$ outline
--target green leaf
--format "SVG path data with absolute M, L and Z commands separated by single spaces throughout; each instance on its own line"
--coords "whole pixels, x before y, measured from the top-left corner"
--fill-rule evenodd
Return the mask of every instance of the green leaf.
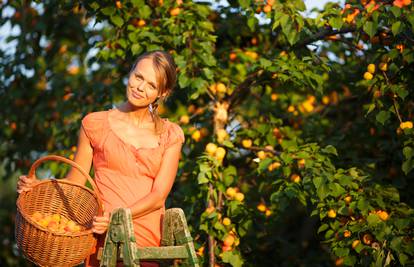
M 237 175 L 237 171 L 235 166 L 231 165 L 229 166 L 223 171 L 223 175 L 228 176 L 235 176 Z
M 150 16 L 152 12 L 151 8 L 147 5 L 145 5 L 141 6 L 138 10 L 139 16 L 143 19 L 148 19 Z
M 330 183 L 329 186 L 330 191 L 330 195 L 335 196 L 333 197 L 337 197 L 345 193 L 346 191 L 343 187 L 336 183 Z
M 407 19 L 411 25 L 411 28 L 413 32 L 414 30 L 414 13 L 411 12 L 411 13 L 407 15 Z
M 392 91 L 398 95 L 403 101 L 407 95 L 408 97 L 409 92 L 402 86 L 393 86 L 392 89 Z
M 403 148 L 403 153 L 406 159 L 411 159 L 413 157 L 414 153 L 414 151 L 412 147 L 407 146 Z
M 117 16 L 111 16 L 110 18 L 111 22 L 117 26 L 117 27 L 121 27 L 124 23 L 123 19 L 119 16 L 115 15 Z
M 364 115 L 366 116 L 370 113 L 375 109 L 376 105 L 375 103 L 371 103 L 366 114 Z
M 400 8 L 396 6 L 392 6 L 390 9 L 392 13 L 393 13 L 396 18 L 399 18 L 401 15 L 401 8 Z
M 227 252 L 223 252 L 222 257 L 223 262 L 231 264 L 231 266 L 235 267 L 239 267 L 243 265 L 243 261 L 240 255 L 235 253 L 234 251 L 225 251 Z
M 414 161 L 412 160 L 407 160 L 403 162 L 402 167 L 403 172 L 407 175 L 414 167 Z
M 376 116 L 376 120 L 383 125 L 384 125 L 384 123 L 388 120 L 390 116 L 390 112 L 389 111 L 385 111 L 383 110 L 379 112 Z
M 398 257 L 401 264 L 404 265 L 406 264 L 409 259 L 409 258 L 406 254 L 402 253 L 398 253 Z
M 369 207 L 369 203 L 367 202 L 365 198 L 360 198 L 357 203 L 357 208 L 362 211 L 367 211 L 368 207 Z
M 323 182 L 323 178 L 321 177 L 315 177 L 313 180 L 313 184 L 314 184 L 316 189 L 317 189 L 321 186 Z
M 200 172 L 198 175 L 197 180 L 198 178 L 198 184 L 204 184 L 209 182 L 209 181 L 205 175 L 205 173 L 204 172 Z
M 338 17 L 340 16 L 336 17 L 332 17 L 329 19 L 329 23 L 333 28 L 340 29 L 342 27 L 343 23 L 342 17 Z
M 229 148 L 234 148 L 234 144 L 230 141 L 228 140 L 224 140 L 222 143 L 223 145 Z
M 287 35 L 288 43 L 289 41 L 290 45 L 294 45 L 299 39 L 299 32 L 295 30 L 290 30 L 288 34 Z
M 133 55 L 137 55 L 141 53 L 143 50 L 143 48 L 138 44 L 140 43 L 134 43 L 131 47 L 131 51 Z
M 318 197 L 322 200 L 327 196 L 329 189 L 328 191 L 328 186 L 324 183 L 320 185 L 317 189 L 317 193 Z
M 394 35 L 396 35 L 401 32 L 401 21 L 398 21 L 392 24 L 392 31 Z
M 214 76 L 214 75 L 210 68 L 203 68 L 203 72 L 207 79 L 212 80 Z
M 247 23 L 248 26 L 251 31 L 255 31 L 255 29 L 257 22 L 257 18 L 256 18 L 252 16 L 248 18 Z
M 132 5 L 137 8 L 138 8 L 142 7 L 145 3 L 143 0 L 131 0 Z
M 239 0 L 239 2 L 240 6 L 244 9 L 248 9 L 249 8 L 251 3 L 250 0 Z
M 259 61 L 261 66 L 265 69 L 273 64 L 272 63 L 270 60 L 264 58 L 260 58 L 260 59 Z
M 336 248 L 334 251 L 335 255 L 339 257 L 343 257 L 349 255 L 350 251 L 349 248 Z
M 261 160 L 258 166 L 258 172 L 260 173 L 264 171 L 270 164 L 272 161 L 272 159 L 268 158 L 263 159 L 265 160 Z
M 371 21 L 368 21 L 364 24 L 363 29 L 371 38 L 375 35 L 375 34 L 377 30 L 377 26 Z
M 116 11 L 115 7 L 106 7 L 102 9 L 101 12 L 103 14 L 107 16 L 112 16 L 115 12 Z
M 179 85 L 181 88 L 185 88 L 186 86 L 190 84 L 190 80 L 185 74 L 181 74 L 179 77 L 178 82 L 179 80 Z
M 335 155 L 338 156 L 338 155 L 337 151 L 335 147 L 331 145 L 327 145 L 326 147 L 321 150 L 322 152 Z
M 373 227 L 380 223 L 381 221 L 378 215 L 376 214 L 370 214 L 367 218 L 368 225 L 371 227 Z
M 329 227 L 329 225 L 327 224 L 323 224 L 318 228 L 317 232 L 318 234 L 328 229 Z

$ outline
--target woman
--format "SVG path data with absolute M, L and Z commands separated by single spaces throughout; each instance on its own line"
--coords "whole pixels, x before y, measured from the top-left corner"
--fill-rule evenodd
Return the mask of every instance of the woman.
M 118 107 L 111 110 L 90 113 L 83 118 L 79 135 L 77 152 L 74 161 L 80 165 L 83 169 L 89 172 L 93 162 L 96 183 L 105 209 L 104 216 L 94 218 L 93 231 L 98 234 L 98 247 L 102 247 L 109 220 L 109 213 L 114 209 L 120 207 L 130 208 L 132 213 L 137 246 L 159 246 L 161 235 L 161 222 L 164 211 L 164 203 L 173 185 L 177 170 L 182 146 L 184 142 L 184 134 L 180 126 L 166 119 L 160 118 L 157 113 L 158 101 L 170 95 L 176 83 L 176 71 L 174 61 L 168 53 L 161 51 L 156 51 L 144 54 L 137 59 L 130 72 L 126 92 L 127 100 Z M 38 182 L 25 176 L 20 176 L 17 188 L 19 193 L 28 190 Z M 76 169 L 72 169 L 65 179 L 84 185 L 87 180 Z M 86 266 L 99 266 L 95 253 L 87 261 Z M 158 266 L 153 263 L 146 263 L 141 266 Z

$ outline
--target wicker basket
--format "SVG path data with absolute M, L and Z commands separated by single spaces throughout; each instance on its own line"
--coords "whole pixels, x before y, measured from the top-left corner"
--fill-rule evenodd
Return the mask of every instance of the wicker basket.
M 15 227 L 15 235 L 18 247 L 29 260 L 40 266 L 73 266 L 79 264 L 89 255 L 96 244 L 96 238 L 91 230 L 94 215 L 102 215 L 102 202 L 100 198 L 95 184 L 91 177 L 76 163 L 63 157 L 51 155 L 40 158 L 34 162 L 29 171 L 28 177 L 35 177 L 36 168 L 43 162 L 49 160 L 54 160 L 67 163 L 79 170 L 88 180 L 91 184 L 94 191 L 84 186 L 67 181 L 51 179 L 42 181 L 35 185 L 30 191 L 21 193 L 17 200 L 17 209 Z M 76 233 L 57 233 L 45 228 L 34 222 L 30 216 L 37 211 L 46 214 L 60 214 L 80 225 L 82 230 Z

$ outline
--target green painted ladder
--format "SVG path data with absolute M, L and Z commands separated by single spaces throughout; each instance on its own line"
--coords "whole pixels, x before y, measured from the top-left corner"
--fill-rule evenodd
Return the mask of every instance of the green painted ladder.
M 130 209 L 118 208 L 112 212 L 109 226 L 105 241 L 104 247 L 99 249 L 98 253 L 98 257 L 101 267 L 115 267 L 119 258 L 123 262 L 124 266 L 140 267 L 140 261 L 158 261 L 161 266 L 171 266 L 172 260 L 177 259 L 183 260 L 181 266 L 190 266 L 199 267 L 197 256 L 195 252 L 193 241 L 189 231 L 183 210 L 179 208 L 174 208 L 166 210 L 163 221 L 161 247 L 137 247 L 135 240 L 131 213 Z

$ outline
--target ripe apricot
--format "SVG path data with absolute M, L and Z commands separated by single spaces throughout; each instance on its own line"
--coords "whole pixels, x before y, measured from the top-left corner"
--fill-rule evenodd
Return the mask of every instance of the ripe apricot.
M 223 218 L 223 222 L 222 220 L 223 225 L 228 226 L 231 224 L 231 220 L 227 217 Z
M 235 240 L 234 236 L 230 234 L 231 235 L 227 235 L 224 240 L 223 243 L 226 246 L 231 247 L 233 244 Z
M 206 152 L 211 155 L 214 155 L 217 149 L 218 148 L 216 144 L 212 143 L 208 143 L 206 146 Z
M 179 7 L 175 7 L 177 8 L 173 8 L 170 10 L 170 14 L 171 16 L 175 16 L 179 15 L 179 14 L 181 10 Z
M 236 189 L 232 187 L 230 187 L 226 189 L 226 195 L 231 198 L 235 197 L 235 196 L 237 193 Z
M 244 200 L 244 194 L 240 192 L 237 192 L 235 196 L 235 200 L 240 201 L 240 202 Z
M 372 80 L 373 78 L 373 77 L 372 73 L 368 72 L 365 72 L 363 76 L 365 80 Z
M 222 147 L 218 147 L 216 151 L 215 156 L 218 160 L 222 160 L 225 156 L 226 154 L 226 150 Z
M 330 209 L 327 214 L 329 216 L 327 217 L 334 218 L 336 217 L 336 211 L 334 209 Z
M 252 145 L 252 140 L 250 139 L 243 139 L 242 142 L 242 146 L 245 148 L 250 148 Z

